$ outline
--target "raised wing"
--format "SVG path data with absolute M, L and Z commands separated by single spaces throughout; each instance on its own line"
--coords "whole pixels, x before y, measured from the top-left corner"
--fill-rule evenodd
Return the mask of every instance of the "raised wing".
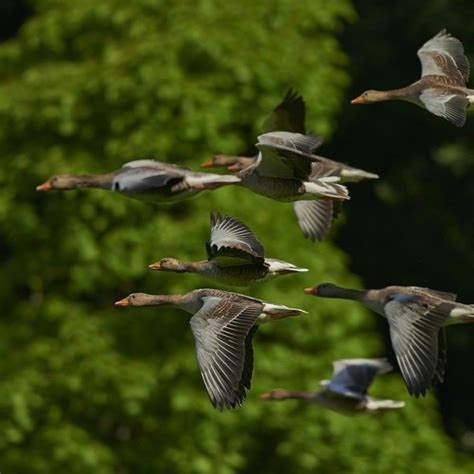
M 245 389 L 250 387 L 253 358 L 253 353 L 251 349 L 251 339 L 254 333 L 252 329 L 263 308 L 263 304 L 245 304 L 233 302 L 216 297 L 203 297 L 203 307 L 191 318 L 190 325 L 195 339 L 196 353 L 203 381 L 212 404 L 220 410 L 227 408 L 233 408 L 237 405 L 241 405 L 245 399 Z
M 425 395 L 427 389 L 431 386 L 436 375 L 443 372 L 439 364 L 439 358 L 438 335 L 443 324 L 448 317 L 453 305 L 452 303 L 446 303 L 434 304 L 419 296 L 396 293 L 391 295 L 384 307 L 384 311 L 390 326 L 390 334 L 393 348 L 409 393 L 416 396 Z
M 290 89 L 283 100 L 271 113 L 264 122 L 262 129 L 262 133 L 266 133 L 281 130 L 305 134 L 305 119 L 306 113 L 304 100 L 295 90 Z
M 348 359 L 346 360 L 338 360 L 333 363 L 333 377 L 330 382 L 322 383 L 326 388 L 336 393 L 354 398 L 363 398 L 367 393 L 368 388 L 371 384 L 376 374 L 389 372 L 393 368 L 386 359 Z
M 453 37 L 444 29 L 434 37 L 428 41 L 418 50 L 417 54 L 421 62 L 422 68 L 422 77 L 430 75 L 440 76 L 444 76 L 450 79 L 451 84 L 456 85 L 465 86 L 469 79 L 470 71 L 470 65 L 468 60 L 464 53 L 464 49 L 462 43 L 457 39 Z
M 211 233 L 210 240 L 207 245 L 208 259 L 214 259 L 218 263 L 230 257 L 230 264 L 236 264 L 232 261 L 237 259 L 245 263 L 252 262 L 262 264 L 264 263 L 264 249 L 251 230 L 243 223 L 239 220 L 230 216 L 222 217 L 219 212 L 215 217 L 211 212 Z
M 469 105 L 469 101 L 466 96 L 449 93 L 439 88 L 430 88 L 423 90 L 419 97 L 420 100 L 428 111 L 449 121 L 458 127 L 462 127 L 465 123 L 466 119 L 466 109 Z
M 312 165 L 317 159 L 311 155 L 314 150 L 321 145 L 322 141 L 319 137 L 294 133 L 278 131 L 265 134 L 259 136 L 256 146 L 260 151 L 259 156 L 255 165 L 260 175 L 271 177 L 282 178 L 307 180 L 312 171 Z

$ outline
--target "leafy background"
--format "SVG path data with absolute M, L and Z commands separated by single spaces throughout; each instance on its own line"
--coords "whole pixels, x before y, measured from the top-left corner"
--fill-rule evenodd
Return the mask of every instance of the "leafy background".
M 0 146 L 3 165 L 0 170 L 0 295 L 3 308 L 0 329 L 0 471 L 16 473 L 307 473 L 463 473 L 472 471 L 474 446 L 474 383 L 472 364 L 474 333 L 466 326 L 450 328 L 447 382 L 424 399 L 410 399 L 398 373 L 380 377 L 373 386 L 373 394 L 407 401 L 406 409 L 378 417 L 346 417 L 300 403 L 263 403 L 258 394 L 273 387 L 311 389 L 330 374 L 332 359 L 391 355 L 385 322 L 353 303 L 312 299 L 301 292 L 303 287 L 326 281 L 378 288 L 392 283 L 413 284 L 458 292 L 461 301 L 474 302 L 472 281 L 474 225 L 471 206 L 474 197 L 473 120 L 460 130 L 414 106 L 394 103 L 355 108 L 347 101 L 368 87 L 389 88 L 409 83 L 420 74 L 415 49 L 444 26 L 464 41 L 468 53 L 472 53 L 474 5 L 466 0 L 454 8 L 448 0 L 410 2 L 403 0 L 388 11 L 387 2 L 335 0 L 257 2 L 125 0 L 67 2 L 63 0 L 4 0 L 0 7 Z M 309 127 L 326 138 L 324 154 L 380 174 L 381 181 L 351 186 L 351 199 L 328 240 L 314 244 L 302 238 L 290 205 L 273 202 L 238 188 L 224 188 L 172 207 L 154 207 L 98 190 L 40 194 L 33 189 L 55 172 L 107 172 L 134 158 L 150 157 L 195 167 L 215 152 L 250 153 L 263 119 L 291 85 L 306 97 Z M 187 315 L 171 310 L 115 308 L 112 303 L 131 292 L 178 293 L 212 284 L 193 275 L 158 274 L 148 271 L 145 265 L 167 255 L 189 260 L 203 257 L 210 210 L 231 214 L 246 220 L 264 243 L 268 254 L 311 268 L 311 273 L 285 277 L 247 291 L 263 299 L 306 309 L 311 314 L 261 327 L 253 343 L 256 355 L 253 384 L 244 407 L 223 413 L 212 410 L 199 377 Z

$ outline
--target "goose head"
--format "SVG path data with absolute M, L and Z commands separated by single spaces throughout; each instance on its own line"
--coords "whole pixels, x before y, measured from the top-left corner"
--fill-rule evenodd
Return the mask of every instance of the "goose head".
M 312 287 L 304 289 L 305 294 L 310 294 L 315 296 L 326 297 L 339 297 L 340 292 L 341 288 L 333 284 L 329 283 L 325 283 Z
M 115 306 L 152 306 L 167 303 L 169 298 L 165 296 L 157 295 L 152 295 L 144 293 L 133 293 L 120 300 L 115 302 Z
M 174 258 L 164 258 L 149 265 L 149 268 L 153 270 L 167 271 L 176 272 L 185 272 L 189 270 L 185 263 L 178 260 Z
M 82 186 L 82 181 L 80 176 L 72 175 L 55 175 L 45 182 L 41 184 L 36 187 L 36 191 L 47 191 L 56 189 L 61 190 L 66 190 L 75 189 Z
M 367 90 L 357 97 L 351 101 L 351 104 L 367 104 L 382 101 L 387 99 L 386 94 L 385 92 L 373 90 Z

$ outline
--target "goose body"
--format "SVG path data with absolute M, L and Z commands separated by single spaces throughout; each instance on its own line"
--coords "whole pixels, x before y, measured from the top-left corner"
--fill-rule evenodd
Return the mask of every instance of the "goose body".
M 459 40 L 453 37 L 444 29 L 424 44 L 417 52 L 422 68 L 421 79 L 404 88 L 387 91 L 368 90 L 352 101 L 353 104 L 364 104 L 389 100 L 402 100 L 414 103 L 430 112 L 447 120 L 459 127 L 464 125 L 466 118 L 466 110 L 474 101 L 474 90 L 466 88 L 470 73 L 470 64 L 464 53 L 463 45 Z
M 348 359 L 333 362 L 333 376 L 331 380 L 322 380 L 323 389 L 314 391 L 303 391 L 276 389 L 261 395 L 261 399 L 268 400 L 303 399 L 307 401 L 344 414 L 372 413 L 401 408 L 405 405 L 403 401 L 384 400 L 373 398 L 367 394 L 368 389 L 376 375 L 380 373 L 386 373 L 392 370 L 391 365 L 384 359 Z
M 458 323 L 474 323 L 474 305 L 468 305 L 456 302 L 455 294 L 413 286 L 389 286 L 383 289 L 363 290 L 347 289 L 328 283 L 305 289 L 306 293 L 322 297 L 348 299 L 358 301 L 370 309 L 386 318 L 389 324 L 391 341 L 403 377 L 410 394 L 417 396 L 425 394 L 427 389 L 437 381 L 442 382 L 444 378 L 446 351 L 446 346 L 443 326 Z
M 125 163 L 119 171 L 101 175 L 57 175 L 37 187 L 37 191 L 60 190 L 66 190 L 82 188 L 99 188 L 119 193 L 128 197 L 156 203 L 162 203 L 178 201 L 192 196 L 205 189 L 212 189 L 241 181 L 237 176 L 197 172 L 175 165 L 152 160 L 137 160 Z
M 313 151 L 322 141 L 317 137 L 287 132 L 271 132 L 258 137 L 257 147 L 260 151 L 255 163 L 239 172 L 240 185 L 249 189 L 256 193 L 272 199 L 287 202 L 294 202 L 294 208 L 301 228 L 306 237 L 321 240 L 329 230 L 333 215 L 333 203 L 348 200 L 349 195 L 346 187 L 338 183 L 339 178 L 335 176 L 330 176 L 318 178 L 311 177 L 313 163 L 318 160 L 312 155 Z
M 166 258 L 150 265 L 151 269 L 164 271 L 185 272 L 192 272 L 228 285 L 243 286 L 249 286 L 254 283 L 268 280 L 277 276 L 293 273 L 309 271 L 284 261 L 265 257 L 263 247 L 249 228 L 239 220 L 230 216 L 222 217 L 219 213 L 215 216 L 211 213 L 211 231 L 210 240 L 207 245 L 208 260 L 193 262 L 185 262 L 170 258 Z
M 167 304 L 177 307 L 193 315 L 190 324 L 195 341 L 196 354 L 202 378 L 207 392 L 213 406 L 221 410 L 241 405 L 245 399 L 246 389 L 250 389 L 253 366 L 253 358 L 252 339 L 256 330 L 256 324 L 298 315 L 305 311 L 281 305 L 272 304 L 256 298 L 252 298 L 241 294 L 213 289 L 198 289 L 182 295 L 150 295 L 142 293 L 136 293 L 116 302 L 116 306 L 150 306 Z

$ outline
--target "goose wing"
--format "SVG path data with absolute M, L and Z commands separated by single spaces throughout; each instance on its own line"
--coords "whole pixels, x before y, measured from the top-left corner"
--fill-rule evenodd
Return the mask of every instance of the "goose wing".
M 235 265 L 236 263 L 247 264 L 251 262 L 260 264 L 264 264 L 264 249 L 251 230 L 246 225 L 236 218 L 229 216 L 222 217 L 220 213 L 215 216 L 211 212 L 211 233 L 210 240 L 207 244 L 208 259 L 214 259 L 218 264 L 227 265 L 225 264 Z
M 333 361 L 333 378 L 328 382 L 323 380 L 322 384 L 328 389 L 336 393 L 353 398 L 361 399 L 365 397 L 368 389 L 377 373 L 385 373 L 391 371 L 392 367 L 386 359 L 348 359 Z
M 242 404 L 246 395 L 245 389 L 250 387 L 251 376 L 253 361 L 253 353 L 251 347 L 251 340 L 254 333 L 252 329 L 264 305 L 248 301 L 242 302 L 236 302 L 213 296 L 202 297 L 203 304 L 201 308 L 191 319 L 190 324 L 195 340 L 197 358 L 203 381 L 212 404 L 220 410 Z
M 312 163 L 316 161 L 316 158 L 312 156 L 313 151 L 323 142 L 319 137 L 294 133 L 278 131 L 264 134 L 259 136 L 256 146 L 260 151 L 256 163 L 247 169 L 256 169 L 260 175 L 269 177 L 307 180 L 312 171 Z
M 464 49 L 462 43 L 457 39 L 453 37 L 444 29 L 428 41 L 418 50 L 417 54 L 421 62 L 422 70 L 422 77 L 434 75 L 435 76 L 444 76 L 448 78 L 450 83 L 454 85 L 465 86 L 469 79 L 470 71 L 470 65 L 468 60 L 464 53 Z
M 434 302 L 427 298 L 416 295 L 401 293 L 393 293 L 388 297 L 384 307 L 384 313 L 389 323 L 391 340 L 401 372 L 408 389 L 409 393 L 416 396 L 425 395 L 426 391 L 432 384 L 434 377 L 442 371 L 439 362 L 443 363 L 439 358 L 438 334 L 443 324 L 449 316 L 453 304 L 445 302 L 439 303 Z
M 282 102 L 276 107 L 272 111 L 263 124 L 262 133 L 266 133 L 281 130 L 305 134 L 305 117 L 306 113 L 304 100 L 295 90 L 289 89 Z
M 439 88 L 427 88 L 421 92 L 419 98 L 420 100 L 428 111 L 447 120 L 456 126 L 461 127 L 465 124 L 466 118 L 466 109 L 469 105 L 469 99 L 465 96 L 452 93 Z
M 431 296 L 445 300 L 455 302 L 457 298 L 457 295 L 453 293 L 436 290 L 424 287 L 419 287 L 413 286 L 407 288 L 412 289 L 415 291 L 421 291 Z
M 305 201 L 297 201 L 293 203 L 294 210 L 300 227 L 305 237 L 315 240 L 321 240 L 325 237 L 329 230 L 334 216 L 334 204 L 332 199 L 322 199 L 321 200 Z
M 112 181 L 112 190 L 117 191 L 134 193 L 135 192 L 140 192 L 167 187 L 172 187 L 184 184 L 184 178 L 183 174 L 175 170 L 165 170 L 157 167 L 139 166 L 125 166 L 114 177 Z M 141 161 L 150 161 L 148 160 L 138 160 Z

